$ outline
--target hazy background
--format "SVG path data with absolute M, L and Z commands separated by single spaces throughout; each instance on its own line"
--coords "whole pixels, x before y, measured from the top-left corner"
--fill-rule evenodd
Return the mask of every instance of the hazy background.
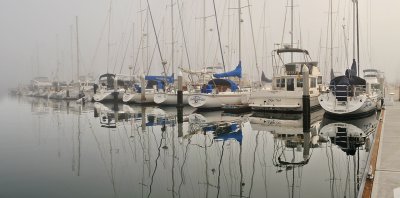
M 129 66 L 136 65 L 134 69 L 135 73 L 141 73 L 151 64 L 150 74 L 161 74 L 160 58 L 155 45 L 154 34 L 151 23 L 147 26 L 146 1 L 130 0 L 0 0 L 1 5 L 0 10 L 0 65 L 1 79 L 0 92 L 3 96 L 8 87 L 16 87 L 20 83 L 27 83 L 34 76 L 45 76 L 70 81 L 76 77 L 76 38 L 75 16 L 79 16 L 79 46 L 80 74 L 92 73 L 95 77 L 108 71 L 114 73 L 129 73 Z M 388 0 L 380 1 L 364 0 L 359 2 L 360 19 L 361 69 L 373 67 L 384 71 L 389 82 L 398 82 L 398 75 L 400 64 L 399 46 L 400 42 L 400 0 Z M 199 69 L 206 65 L 222 65 L 215 22 L 212 0 L 206 0 L 206 16 L 211 16 L 206 19 L 206 50 L 203 56 L 203 26 L 201 17 L 203 17 L 203 0 L 174 0 L 174 65 L 189 68 L 183 42 L 183 37 L 177 3 L 178 1 L 192 69 Z M 293 33 L 296 43 L 309 51 L 314 60 L 318 60 L 325 75 L 330 67 L 329 58 L 330 51 L 328 27 L 329 0 L 295 0 L 295 28 Z M 289 15 L 287 15 L 286 28 L 283 32 L 287 1 L 241 0 L 241 5 L 246 6 L 250 1 L 256 47 L 258 66 L 271 77 L 272 73 L 270 55 L 275 43 L 289 43 Z M 334 71 L 343 73 L 352 56 L 351 7 L 351 0 L 333 0 L 333 9 Z M 221 30 L 221 39 L 224 50 L 225 62 L 229 70 L 238 63 L 238 31 L 237 0 L 215 0 L 218 18 Z M 160 42 L 163 59 L 167 61 L 168 73 L 172 73 L 171 62 L 171 0 L 149 0 Z M 242 12 L 242 52 L 243 66 L 248 77 L 255 79 L 259 78 L 254 53 L 248 7 L 243 7 Z M 348 46 L 348 54 L 345 49 L 346 42 Z M 135 37 L 132 42 L 132 31 Z

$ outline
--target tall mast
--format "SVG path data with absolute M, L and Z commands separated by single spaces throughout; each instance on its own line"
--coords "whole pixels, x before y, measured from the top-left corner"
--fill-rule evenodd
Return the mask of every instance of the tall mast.
M 293 12 L 294 12 L 293 8 L 294 4 L 293 6 L 293 0 L 291 0 L 291 48 L 295 47 L 292 45 L 294 44 L 293 37 L 293 28 L 294 30 L 293 26 L 293 23 L 294 19 Z M 293 53 L 291 53 L 291 62 L 293 62 Z
M 241 19 L 242 21 L 241 16 L 241 4 L 240 0 L 238 0 L 238 16 L 239 22 L 238 20 L 239 24 L 239 62 L 241 62 Z
M 171 67 L 172 73 L 175 73 L 174 60 L 174 28 L 173 13 L 174 13 L 173 10 L 174 5 L 173 4 L 173 0 L 171 0 L 171 38 L 172 42 L 171 51 Z
M 330 41 L 330 45 L 331 49 L 330 53 L 330 57 L 331 71 L 333 70 L 333 7 L 332 0 L 330 0 L 330 38 L 331 36 Z
M 356 27 L 355 20 L 356 20 L 355 13 L 356 12 L 355 9 L 355 5 L 354 0 L 353 1 L 353 60 L 355 60 L 355 52 L 356 54 L 355 49 L 356 51 L 355 42 L 356 38 L 355 33 L 356 32 L 355 27 Z
M 112 0 L 110 0 L 109 11 L 109 22 L 108 27 L 109 25 L 108 30 L 108 40 L 107 55 L 107 73 L 109 72 L 108 68 L 110 63 L 110 38 L 111 26 L 110 28 L 111 24 L 111 18 Z
M 356 6 L 356 12 L 357 28 L 357 67 L 358 65 L 357 69 L 358 67 L 357 75 L 360 76 L 360 60 L 359 45 L 359 19 L 358 4 L 358 0 L 355 0 Z
M 205 49 L 206 33 L 206 0 L 203 0 L 203 63 L 202 67 L 205 67 L 206 66 L 205 61 Z
M 76 54 L 77 52 L 77 81 L 79 82 L 80 71 L 79 58 L 79 44 L 78 29 L 78 16 L 76 16 L 76 28 L 77 44 L 76 48 L 77 46 Z
M 70 42 L 71 58 L 71 78 L 72 76 L 71 81 L 73 78 L 74 74 L 73 69 L 74 71 L 74 67 L 73 63 L 74 65 L 73 56 L 73 25 L 70 25 L 70 37 L 71 41 Z
M 132 65 L 130 69 L 130 76 L 132 76 L 132 70 L 135 63 L 135 44 L 134 40 L 135 42 L 135 36 L 134 38 L 135 34 L 135 23 L 133 23 L 132 38 Z

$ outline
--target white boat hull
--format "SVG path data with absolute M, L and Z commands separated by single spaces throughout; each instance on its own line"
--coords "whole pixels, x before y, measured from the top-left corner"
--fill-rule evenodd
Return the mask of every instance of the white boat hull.
M 145 94 L 145 100 L 142 101 L 141 97 L 141 93 L 124 93 L 122 98 L 123 102 L 128 103 L 138 103 L 142 104 L 149 103 L 153 103 L 154 101 L 154 93 L 153 93 L 150 92 Z
M 376 96 L 369 96 L 365 95 L 365 94 L 353 97 L 349 97 L 346 101 L 339 101 L 337 100 L 335 94 L 334 96 L 332 92 L 324 93 L 318 97 L 319 102 L 323 109 L 324 109 L 328 112 L 335 115 L 358 115 L 370 112 L 376 110 L 378 101 L 378 97 Z
M 177 105 L 177 93 L 155 93 L 154 96 L 154 101 L 156 104 L 167 105 Z M 181 95 L 183 95 L 183 105 L 188 105 L 188 99 L 189 95 L 188 92 L 185 92 Z
M 114 90 L 100 90 L 100 91 L 93 95 L 93 100 L 96 102 L 103 102 L 105 101 L 114 100 L 114 94 L 113 96 Z M 118 95 L 117 100 L 122 100 L 123 95 L 124 91 L 124 89 L 120 89 L 116 92 L 118 92 Z
M 211 94 L 201 94 L 203 93 L 195 94 L 191 94 L 188 98 L 188 104 L 193 107 L 198 108 L 219 108 L 223 106 L 221 105 L 237 105 L 242 104 L 242 97 L 243 93 L 233 92 L 227 92 L 229 93 Z
M 247 104 L 254 110 L 263 110 L 267 111 L 271 110 L 292 111 L 303 111 L 303 93 L 299 91 L 261 90 L 257 90 L 247 95 L 243 95 L 242 100 L 243 104 Z M 316 94 L 310 94 L 310 108 L 319 107 L 318 97 Z

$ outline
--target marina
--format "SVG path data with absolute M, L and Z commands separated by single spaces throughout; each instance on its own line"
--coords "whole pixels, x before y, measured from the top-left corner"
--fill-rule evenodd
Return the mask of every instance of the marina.
M 162 2 L 152 0 L 60 1 L 43 0 L 39 2 L 7 2 L 0 9 L 0 20 L 4 27 L 0 35 L 0 68 L 2 75 L 0 86 L 0 160 L 0 197 L 114 197 L 173 197 L 230 197 L 349 198 L 400 198 L 399 122 L 400 116 L 400 88 L 397 74 L 399 63 L 396 46 L 400 41 L 399 16 L 400 3 L 393 0 L 382 3 L 372 1 L 308 0 L 267 1 L 261 0 L 173 0 Z

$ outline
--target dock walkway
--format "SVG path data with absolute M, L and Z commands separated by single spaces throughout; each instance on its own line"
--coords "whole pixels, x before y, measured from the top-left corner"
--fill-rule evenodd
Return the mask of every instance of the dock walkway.
M 400 101 L 395 101 L 392 106 L 386 106 L 381 137 L 380 140 L 374 182 L 373 181 L 372 196 L 370 197 L 377 198 L 382 198 L 380 197 L 389 198 L 400 198 Z

